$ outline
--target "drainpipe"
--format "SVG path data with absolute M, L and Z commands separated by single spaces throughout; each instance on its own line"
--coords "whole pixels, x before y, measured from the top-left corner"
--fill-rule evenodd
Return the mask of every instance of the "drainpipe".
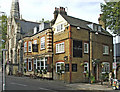
M 72 80 L 72 53 L 71 48 L 72 50 L 71 46 L 72 48 L 72 44 L 71 31 L 71 26 L 69 26 L 69 45 L 70 43 L 69 48 L 69 54 L 70 52 L 69 57 L 69 65 L 70 69 L 69 67 L 70 73 L 70 84 Z
M 54 34 L 52 30 L 52 66 L 53 64 L 53 34 Z M 53 71 L 53 66 L 52 68 L 52 81 L 54 76 Z

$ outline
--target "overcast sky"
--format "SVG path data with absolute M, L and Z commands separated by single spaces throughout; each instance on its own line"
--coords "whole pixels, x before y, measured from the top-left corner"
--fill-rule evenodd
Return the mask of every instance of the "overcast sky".
M 68 14 L 68 15 L 82 19 L 93 22 L 98 23 L 98 19 L 100 12 L 101 14 L 100 7 L 100 3 L 104 3 L 104 0 L 19 0 L 20 6 L 20 14 L 22 15 L 23 19 L 31 21 L 38 21 L 42 19 L 43 17 L 46 20 L 52 20 L 54 16 L 53 17 L 53 13 L 55 9 L 55 7 L 61 7 L 59 6 L 66 7 L 67 7 L 66 10 Z M 10 12 L 12 0 L 0 0 L 0 11 L 2 11 L 6 12 L 7 16 L 11 15 L 10 14 Z

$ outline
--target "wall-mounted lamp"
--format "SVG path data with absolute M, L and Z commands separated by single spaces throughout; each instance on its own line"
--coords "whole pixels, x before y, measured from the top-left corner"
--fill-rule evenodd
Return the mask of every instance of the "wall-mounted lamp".
M 68 60 L 68 56 L 64 56 L 64 61 L 67 61 Z

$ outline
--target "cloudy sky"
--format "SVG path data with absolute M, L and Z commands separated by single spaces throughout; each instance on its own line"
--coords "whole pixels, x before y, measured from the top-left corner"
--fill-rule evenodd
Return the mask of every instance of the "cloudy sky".
M 100 7 L 100 3 L 104 3 L 104 0 L 19 0 L 20 6 L 20 13 L 24 19 L 31 21 L 38 21 L 42 19 L 43 17 L 46 20 L 52 20 L 54 16 L 53 15 L 53 14 L 55 7 L 61 7 L 59 6 L 66 7 L 66 12 L 67 10 L 68 15 L 76 17 L 82 19 L 93 22 L 98 23 L 98 19 L 100 12 L 101 14 Z M 0 0 L 0 11 L 4 11 L 9 17 L 10 13 L 10 12 L 12 0 Z

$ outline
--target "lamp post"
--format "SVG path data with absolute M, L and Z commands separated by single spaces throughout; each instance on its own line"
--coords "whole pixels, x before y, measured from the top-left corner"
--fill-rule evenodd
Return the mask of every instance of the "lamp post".
M 116 80 L 116 36 L 118 35 L 113 36 L 114 38 L 114 67 L 115 65 L 114 70 L 114 77 Z
M 2 79 L 3 79 L 2 82 L 2 89 L 4 92 L 5 88 L 5 60 L 6 62 L 5 57 L 5 52 L 8 50 L 6 49 L 2 49 L 3 57 L 3 61 L 2 70 L 3 70 L 2 74 L 3 72 L 2 76 L 3 74 Z

